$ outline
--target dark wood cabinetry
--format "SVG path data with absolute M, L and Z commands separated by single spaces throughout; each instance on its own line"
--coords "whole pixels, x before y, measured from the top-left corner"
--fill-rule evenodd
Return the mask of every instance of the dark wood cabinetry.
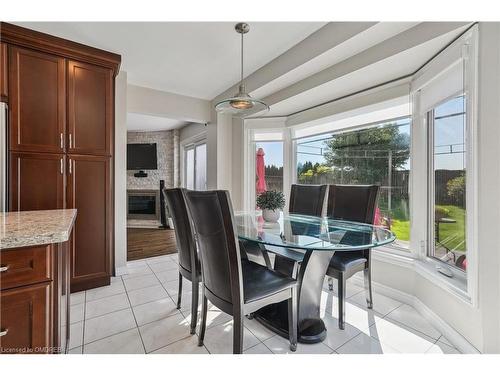
M 34 153 L 10 152 L 9 158 L 10 166 L 10 183 L 9 206 L 11 211 L 21 211 L 65 208 L 66 204 L 65 199 L 65 164 L 66 156 L 62 154 Z
M 110 260 L 113 237 L 112 232 L 112 211 L 110 184 L 111 175 L 109 158 L 104 156 L 69 155 L 68 188 L 68 208 L 78 208 L 78 216 L 70 243 L 74 264 L 71 273 L 71 279 L 72 291 L 82 290 L 101 285 L 110 276 Z
M 68 61 L 68 110 L 69 152 L 78 154 L 111 155 L 113 122 L 113 78 L 111 70 L 88 64 L 72 61 Z
M 7 62 L 1 65 L 8 78 L 9 126 L 9 211 L 66 208 L 78 208 L 78 217 L 71 245 L 71 288 L 75 291 L 109 284 L 113 269 L 114 236 L 113 199 L 114 180 L 112 174 L 114 143 L 114 80 L 119 68 L 120 56 L 115 54 L 6 23 L 1 23 L 2 57 Z M 8 52 L 8 59 L 4 58 L 4 52 Z
M 51 283 L 47 282 L 29 286 L 2 291 L 0 298 L 1 303 L 0 311 L 3 335 L 0 339 L 0 346 L 5 354 L 9 353 L 9 349 L 16 350 L 23 350 L 37 352 L 46 348 L 51 347 L 51 326 L 47 322 L 51 316 L 50 309 Z
M 8 64 L 7 60 L 8 58 L 7 45 L 0 42 L 0 102 L 8 102 Z
M 11 150 L 42 152 L 64 152 L 66 97 L 65 60 L 60 57 L 16 47 L 10 47 L 9 71 L 10 139 L 9 146 Z
M 69 263 L 67 242 L 44 245 L 40 245 L 6 249 L 1 251 L 0 294 L 0 353 L 4 354 L 29 353 L 57 353 L 66 351 L 69 335 Z

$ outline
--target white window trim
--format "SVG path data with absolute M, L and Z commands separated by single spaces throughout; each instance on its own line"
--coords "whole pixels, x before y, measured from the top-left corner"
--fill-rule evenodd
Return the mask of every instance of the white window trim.
M 186 188 L 186 180 L 187 176 L 186 167 L 187 169 L 186 162 L 186 156 L 187 150 L 195 147 L 201 144 L 207 144 L 207 137 L 206 132 L 203 132 L 180 142 L 181 149 L 181 153 L 182 157 L 180 158 L 181 184 L 182 188 Z
M 285 118 L 270 118 L 268 119 L 249 119 L 244 121 L 244 153 L 245 157 L 244 166 L 245 170 L 244 177 L 244 199 L 243 206 L 245 211 L 250 211 L 254 210 L 256 205 L 255 198 L 256 194 L 255 187 L 255 153 L 254 144 L 257 142 L 279 142 L 274 135 L 281 132 L 283 145 L 283 186 L 285 198 L 285 202 L 288 202 L 289 190 L 292 183 L 290 174 L 292 158 L 289 151 L 291 147 L 290 132 L 285 126 Z M 259 139 L 255 142 L 254 137 L 255 132 L 259 134 Z M 266 132 L 270 134 L 270 138 L 266 140 L 265 136 Z
M 478 308 L 478 267 L 477 190 L 478 183 L 477 146 L 477 45 L 478 37 L 477 26 L 474 26 L 416 74 L 412 82 L 412 94 L 413 108 L 412 131 L 411 175 L 410 179 L 411 189 L 410 209 L 411 215 L 411 248 L 415 258 L 415 270 L 421 275 L 473 307 Z M 458 58 L 463 60 L 465 68 L 464 81 L 464 93 L 466 97 L 466 132 L 468 137 L 466 143 L 466 179 L 467 223 L 466 227 L 467 249 L 467 272 L 462 287 L 458 286 L 457 280 L 451 280 L 437 271 L 435 266 L 442 263 L 426 256 L 428 252 L 430 228 L 428 210 L 429 153 L 426 146 L 429 139 L 427 119 L 427 108 L 420 108 L 420 89 L 447 70 L 451 65 L 456 64 Z M 460 271 L 451 269 L 457 279 L 465 274 Z M 420 204 L 414 206 L 414 202 L 426 202 L 425 206 Z

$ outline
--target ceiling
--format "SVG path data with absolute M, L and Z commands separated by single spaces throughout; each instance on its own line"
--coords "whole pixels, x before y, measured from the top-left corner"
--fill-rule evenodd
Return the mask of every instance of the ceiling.
M 127 71 L 128 83 L 188 96 L 210 100 L 239 81 L 240 67 L 240 37 L 234 30 L 234 23 L 226 22 L 16 22 L 18 25 L 64 38 L 120 54 L 122 58 L 121 69 Z M 249 33 L 245 35 L 245 75 L 253 72 L 280 55 L 321 27 L 326 23 L 317 22 L 253 22 Z
M 185 126 L 187 122 L 168 118 L 148 115 L 144 114 L 132 113 L 128 112 L 127 115 L 127 131 L 136 131 L 140 132 L 145 131 L 160 131 L 176 129 Z
M 467 27 L 463 27 L 419 45 L 362 68 L 320 85 L 275 104 L 271 105 L 270 110 L 265 116 L 286 116 L 317 105 L 397 79 L 413 73 L 465 30 Z

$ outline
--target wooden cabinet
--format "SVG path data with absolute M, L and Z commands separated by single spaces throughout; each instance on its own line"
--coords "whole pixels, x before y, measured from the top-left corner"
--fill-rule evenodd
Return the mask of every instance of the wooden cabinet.
M 110 188 L 111 171 L 109 158 L 101 156 L 75 155 L 70 155 L 68 169 L 68 208 L 74 208 L 78 209 L 78 215 L 70 244 L 71 248 L 71 292 L 82 290 L 101 285 L 109 280 L 112 271 L 110 266 L 111 262 L 112 237 L 112 198 Z
M 3 353 L 16 354 L 25 352 L 30 353 L 42 353 L 52 346 L 51 343 L 52 339 L 49 321 L 51 315 L 50 310 L 51 283 L 48 282 L 24 287 L 2 291 L 0 298 L 0 314 L 1 318 L 0 322 L 1 326 L 0 346 Z
M 68 65 L 68 144 L 70 153 L 101 155 L 111 155 L 113 120 L 113 78 L 111 70 L 88 64 L 69 60 Z
M 8 102 L 8 53 L 6 44 L 0 42 L 0 102 Z
M 11 211 L 20 211 L 65 208 L 65 184 L 64 180 L 65 168 L 65 155 L 61 154 L 29 153 L 11 152 L 9 156 L 10 167 L 9 192 L 9 206 Z
M 77 207 L 78 215 L 74 237 L 71 242 L 72 290 L 81 290 L 109 284 L 113 269 L 113 194 L 114 180 L 112 174 L 114 143 L 114 81 L 121 59 L 118 55 L 0 21 L 1 52 L 0 59 L 7 59 L 1 70 L 6 70 L 8 78 L 9 121 L 9 207 L 10 211 L 49 209 Z M 72 161 L 71 172 L 67 161 L 70 157 Z
M 17 353 L 53 353 L 66 352 L 68 347 L 70 314 L 69 303 L 69 262 L 67 242 L 44 245 L 38 245 L 15 248 L 3 249 L 1 253 L 0 290 L 0 354 Z
M 17 47 L 10 47 L 9 76 L 9 95 L 10 117 L 9 121 L 10 135 L 10 141 L 9 146 L 11 150 L 41 152 L 63 152 L 65 135 L 66 109 L 66 93 L 65 60 L 61 57 Z

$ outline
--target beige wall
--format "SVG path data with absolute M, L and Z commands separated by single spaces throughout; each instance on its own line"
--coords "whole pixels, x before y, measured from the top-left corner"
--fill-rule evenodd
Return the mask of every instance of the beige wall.
M 122 267 L 126 265 L 127 249 L 126 216 L 126 187 L 127 183 L 126 158 L 127 130 L 126 126 L 127 110 L 127 73 L 122 70 L 116 78 L 115 87 L 115 140 L 114 163 L 115 185 L 114 199 L 115 211 L 115 267 Z

